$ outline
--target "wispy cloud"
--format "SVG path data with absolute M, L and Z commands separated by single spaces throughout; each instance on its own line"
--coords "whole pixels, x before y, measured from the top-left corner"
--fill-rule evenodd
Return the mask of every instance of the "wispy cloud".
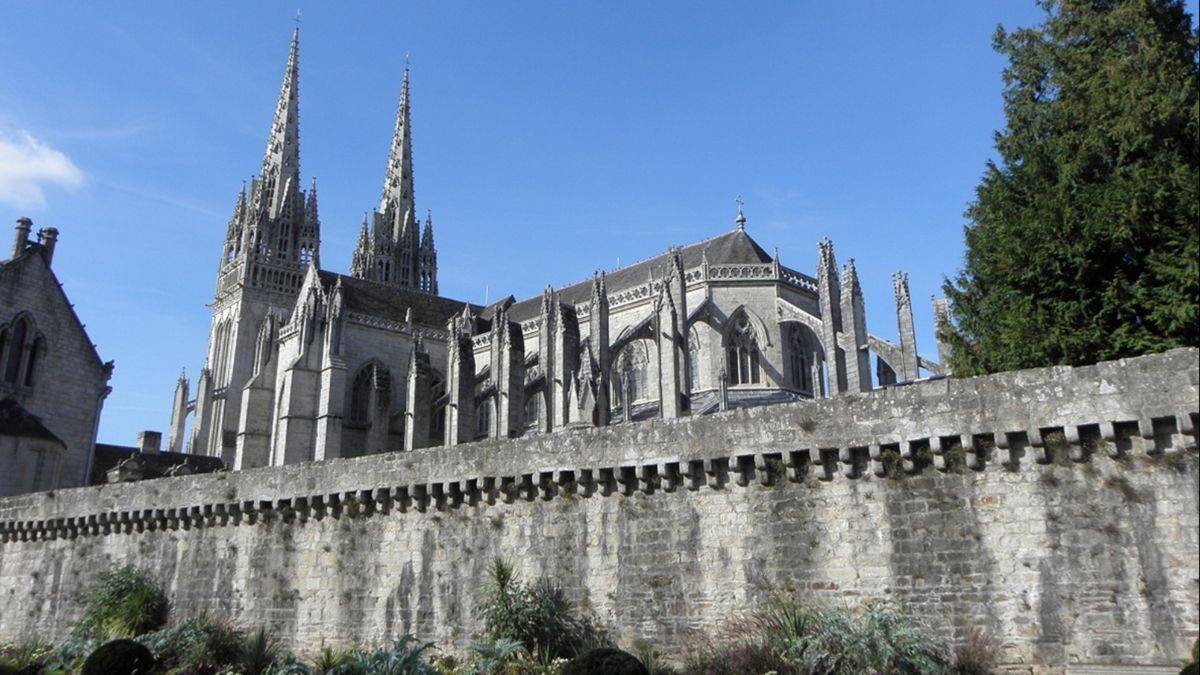
M 82 186 L 87 176 L 66 154 L 45 144 L 26 131 L 11 133 L 0 131 L 0 202 L 19 208 L 41 209 L 46 207 L 45 187 L 56 186 L 70 189 Z

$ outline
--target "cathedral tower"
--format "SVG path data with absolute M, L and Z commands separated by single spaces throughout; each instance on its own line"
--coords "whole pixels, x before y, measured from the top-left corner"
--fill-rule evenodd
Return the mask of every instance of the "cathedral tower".
M 416 213 L 414 200 L 409 88 L 409 69 L 406 64 L 379 207 L 364 221 L 352 259 L 350 276 L 412 288 L 437 294 L 436 253 L 433 243 L 432 218 L 427 216 L 423 234 L 420 230 L 420 220 Z
M 221 252 L 205 366 L 199 376 L 195 408 L 196 416 L 188 451 L 223 458 L 228 466 L 233 467 L 242 392 L 254 370 L 256 339 L 264 322 L 285 319 L 294 303 L 307 266 L 318 264 L 320 232 L 315 181 L 307 192 L 300 189 L 298 87 L 298 28 L 293 33 L 283 79 L 259 175 L 238 193 Z M 172 419 L 172 430 L 181 421 Z M 187 410 L 180 410 L 174 416 L 185 415 Z

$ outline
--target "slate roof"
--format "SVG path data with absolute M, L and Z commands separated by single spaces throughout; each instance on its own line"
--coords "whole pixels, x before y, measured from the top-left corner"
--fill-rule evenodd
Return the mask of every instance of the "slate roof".
M 679 249 L 685 269 L 699 266 L 706 252 L 709 264 L 758 264 L 772 262 L 772 257 L 743 230 L 735 230 L 705 240 L 687 245 Z M 656 277 L 661 275 L 660 270 L 667 265 L 670 253 L 664 253 L 606 273 L 606 288 L 610 294 L 644 283 L 653 270 Z M 590 300 L 592 280 L 589 278 L 556 290 L 561 302 L 568 304 L 586 303 Z M 509 309 L 509 319 L 516 321 L 525 321 L 539 316 L 541 309 L 541 294 L 515 303 Z M 490 321 L 504 299 L 490 305 L 482 311 L 481 317 Z
M 340 279 L 342 284 L 344 306 L 347 311 L 399 322 L 405 321 L 407 311 L 411 307 L 414 324 L 443 328 L 451 317 L 461 313 L 466 303 L 418 291 L 413 289 L 361 279 L 322 270 L 318 273 L 323 287 L 329 289 Z M 472 304 L 472 311 L 478 313 L 483 309 L 479 306 Z
M 52 441 L 65 447 L 65 443 L 46 427 L 38 417 L 29 412 L 14 398 L 9 397 L 0 401 L 0 435 Z
M 195 473 L 208 473 L 222 470 L 226 467 L 220 458 L 193 454 L 169 452 L 140 452 L 137 447 L 97 443 L 89 477 L 89 485 L 98 485 L 107 483 L 107 472 L 115 467 L 121 462 L 134 456 L 138 456 L 143 461 L 145 479 L 165 477 L 171 469 L 186 462 L 191 466 Z

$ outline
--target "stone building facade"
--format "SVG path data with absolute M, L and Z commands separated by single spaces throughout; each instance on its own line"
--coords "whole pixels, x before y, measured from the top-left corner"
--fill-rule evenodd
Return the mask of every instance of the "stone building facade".
M 219 457 L 237 469 L 552 432 L 574 427 L 632 423 L 654 417 L 669 419 L 735 408 L 860 392 L 945 373 L 937 362 L 918 356 L 907 276 L 894 276 L 899 345 L 870 333 L 854 260 L 839 268 L 831 241 L 819 242 L 814 275 L 788 266 L 752 239 L 742 210 L 723 234 L 523 300 L 510 296 L 484 307 L 439 296 L 432 216 L 418 219 L 414 196 L 409 69 L 405 70 L 379 206 L 363 221 L 347 275 L 321 269 L 316 187 L 299 190 L 298 35 L 294 34 L 260 175 L 239 193 L 221 252 L 207 355 L 192 397 L 191 382 L 181 377 L 176 387 L 167 449 Z
M 33 222 L 24 217 L 17 221 L 10 259 L 0 262 L 0 496 L 87 484 L 101 409 L 108 392 L 113 363 L 102 361 L 51 268 L 59 231 L 51 227 L 39 229 L 36 242 L 29 240 Z

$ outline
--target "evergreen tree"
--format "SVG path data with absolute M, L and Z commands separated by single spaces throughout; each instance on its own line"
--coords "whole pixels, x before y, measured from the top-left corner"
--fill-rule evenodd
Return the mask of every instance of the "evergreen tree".
M 993 45 L 1009 62 L 1002 76 L 1006 127 L 995 135 L 999 163 L 989 162 L 967 215 L 965 266 L 957 278 L 944 284 L 956 329 L 946 336 L 952 346 L 951 365 L 957 376 L 1059 364 L 1084 364 L 1200 343 L 1198 308 L 1200 301 L 1200 171 L 1200 108 L 1197 97 L 1198 59 L 1196 30 L 1181 0 L 1039 0 L 1047 15 L 1042 26 L 1009 32 L 998 28 Z

